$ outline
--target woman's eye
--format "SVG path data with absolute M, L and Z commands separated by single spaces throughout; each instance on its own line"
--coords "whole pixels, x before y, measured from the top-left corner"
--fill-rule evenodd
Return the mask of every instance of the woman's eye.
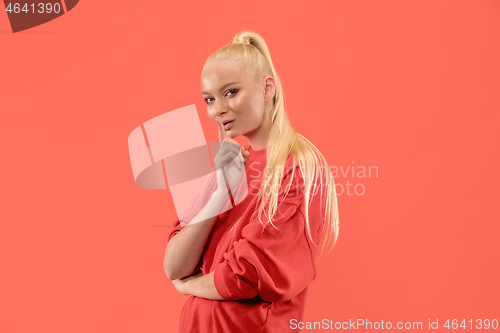
M 227 93 L 231 93 L 231 95 L 233 95 L 237 93 L 239 91 L 236 89 L 232 89 L 227 91 L 229 92 Z
M 229 96 L 231 96 L 237 93 L 238 91 L 238 89 L 231 89 L 227 91 L 225 96 L 228 96 L 229 92 L 230 93 L 232 94 Z M 214 98 L 207 97 L 206 99 L 205 97 L 205 101 L 208 105 L 209 104 L 211 99 L 212 99 Z

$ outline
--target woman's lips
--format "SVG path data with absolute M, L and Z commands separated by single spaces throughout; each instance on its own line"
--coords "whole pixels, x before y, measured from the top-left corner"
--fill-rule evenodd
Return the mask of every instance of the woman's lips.
M 224 125 L 224 129 L 227 131 L 231 129 L 233 125 L 234 120 L 230 122 L 229 122 Z

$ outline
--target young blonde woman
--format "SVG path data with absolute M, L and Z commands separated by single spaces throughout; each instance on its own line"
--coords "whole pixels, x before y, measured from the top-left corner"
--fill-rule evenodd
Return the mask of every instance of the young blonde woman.
M 232 43 L 220 48 L 207 59 L 201 75 L 202 94 L 206 102 L 208 115 L 218 126 L 221 142 L 230 143 L 221 149 L 214 160 L 217 170 L 217 188 L 202 208 L 193 208 L 191 222 L 185 226 L 179 219 L 169 235 L 164 262 L 165 272 L 179 292 L 191 296 L 184 305 L 181 315 L 179 332 L 290 332 L 292 319 L 300 321 L 304 308 L 307 286 L 315 277 L 315 257 L 322 237 L 322 249 L 331 249 L 337 240 L 339 223 L 334 180 L 327 161 L 312 143 L 296 132 L 290 123 L 285 109 L 283 91 L 266 43 L 259 34 L 245 30 L 235 36 Z M 220 171 L 239 159 L 243 163 L 248 186 L 248 193 L 243 200 L 231 209 L 216 215 L 229 199 Z M 250 145 L 241 149 L 234 138 L 243 135 Z

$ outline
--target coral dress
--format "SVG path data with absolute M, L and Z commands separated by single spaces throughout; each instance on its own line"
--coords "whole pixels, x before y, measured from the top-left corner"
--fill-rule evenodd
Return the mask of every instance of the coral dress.
M 192 296 L 186 301 L 181 313 L 179 332 L 184 333 L 205 332 L 209 333 L 230 332 L 283 332 L 292 331 L 290 320 L 295 319 L 301 321 L 304 308 L 308 284 L 315 278 L 315 258 L 324 211 L 320 206 L 324 201 L 324 191 L 318 190 L 312 194 L 309 210 L 309 220 L 314 243 L 309 239 L 305 222 L 304 183 L 298 164 L 287 195 L 282 191 L 289 185 L 293 162 L 291 153 L 287 160 L 278 202 L 278 208 L 273 223 L 279 230 L 267 225 L 264 229 L 257 214 L 260 184 L 266 164 L 266 149 L 255 151 L 248 147 L 250 154 L 245 165 L 248 184 L 248 194 L 242 202 L 218 216 L 207 242 L 202 258 L 195 272 L 201 268 L 204 275 L 214 271 L 215 288 L 224 300 L 213 300 Z M 168 241 L 183 228 L 177 218 L 174 227 L 168 234 Z M 261 218 L 263 223 L 267 221 L 265 213 Z

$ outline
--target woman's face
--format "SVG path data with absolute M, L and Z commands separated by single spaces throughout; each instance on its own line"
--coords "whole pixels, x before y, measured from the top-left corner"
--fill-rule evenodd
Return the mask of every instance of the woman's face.
M 256 83 L 253 75 L 239 69 L 233 61 L 225 61 L 207 65 L 201 75 L 202 94 L 207 106 L 207 114 L 214 122 L 219 119 L 223 122 L 226 135 L 232 138 L 242 135 L 246 137 L 252 146 L 254 146 L 251 141 L 260 142 L 267 139 L 267 135 L 270 130 L 269 114 L 275 89 L 274 80 L 271 76 L 263 77 L 261 81 Z

